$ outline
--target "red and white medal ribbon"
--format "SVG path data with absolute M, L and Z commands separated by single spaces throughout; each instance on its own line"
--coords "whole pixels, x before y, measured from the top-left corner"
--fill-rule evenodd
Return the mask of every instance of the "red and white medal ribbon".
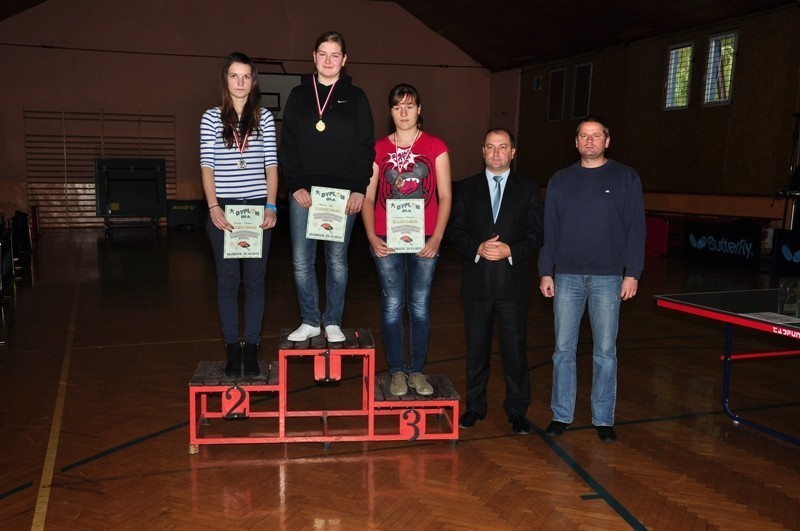
M 234 136 L 237 148 L 240 153 L 240 160 L 237 165 L 241 169 L 245 169 L 247 165 L 244 159 L 243 152 L 245 150 L 249 136 L 249 131 L 245 136 L 244 140 L 240 145 L 238 133 L 234 129 Z
M 420 135 L 422 131 L 418 130 L 409 148 L 402 153 L 402 159 L 400 149 L 397 142 L 397 134 L 395 131 L 395 159 L 398 169 L 398 171 L 402 173 L 412 154 L 412 149 Z
M 312 82 L 314 90 L 316 101 L 317 109 L 319 117 L 319 121 L 315 125 L 316 129 L 320 132 L 324 132 L 326 125 L 322 118 L 325 108 L 326 108 L 331 97 L 338 79 L 331 85 L 330 90 L 324 104 L 320 107 L 320 101 L 317 86 L 317 82 L 315 78 Z

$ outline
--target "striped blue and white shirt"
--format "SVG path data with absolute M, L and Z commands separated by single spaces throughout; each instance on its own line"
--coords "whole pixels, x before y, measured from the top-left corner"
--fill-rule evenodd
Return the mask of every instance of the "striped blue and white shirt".
M 278 165 L 275 126 L 273 115 L 269 110 L 261 107 L 260 132 L 251 134 L 244 152 L 240 153 L 235 143 L 228 149 L 222 139 L 222 125 L 220 108 L 216 107 L 208 110 L 203 114 L 200 130 L 200 151 L 201 167 L 213 168 L 216 196 L 220 198 L 245 199 L 263 197 L 267 197 L 267 185 L 265 175 L 265 168 Z M 240 159 L 245 161 L 247 167 L 239 168 Z

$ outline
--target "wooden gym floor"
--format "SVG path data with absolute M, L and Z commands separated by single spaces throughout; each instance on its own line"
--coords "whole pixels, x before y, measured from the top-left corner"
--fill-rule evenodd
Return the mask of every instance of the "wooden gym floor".
M 0 529 L 482 529 L 800 529 L 800 448 L 730 422 L 721 407 L 723 325 L 655 308 L 653 294 L 767 287 L 765 275 L 688 263 L 678 257 L 648 258 L 638 297 L 623 304 L 619 341 L 618 442 L 600 443 L 590 423 L 591 344 L 587 325 L 583 327 L 579 352 L 578 410 L 574 426 L 558 440 L 542 434 L 550 419 L 549 402 L 553 340 L 551 303 L 535 294 L 530 307 L 528 349 L 534 400 L 528 415 L 535 428 L 529 436 L 513 435 L 502 411 L 503 378 L 495 355 L 490 388 L 490 409 L 486 421 L 462 433 L 456 446 L 443 441 L 316 444 L 312 443 L 202 446 L 198 455 L 188 454 L 188 381 L 200 361 L 223 359 L 216 309 L 215 271 L 203 230 L 164 233 L 159 237 L 134 229 L 118 229 L 109 240 L 98 232 L 45 233 L 34 250 L 30 269 L 2 305 L 2 331 L 12 339 L 0 349 Z M 732 404 L 749 416 L 800 438 L 800 358 L 735 364 Z M 458 391 L 464 395 L 464 341 L 458 258 L 445 248 L 433 287 L 433 329 L 427 371 L 448 375 Z M 270 258 L 262 359 L 277 359 L 277 333 L 299 323 L 286 233 L 277 230 Z M 350 249 L 351 264 L 344 327 L 371 327 L 380 346 L 377 281 L 358 225 Z M 735 346 L 741 351 L 796 348 L 796 342 L 738 329 Z M 320 409 L 318 389 L 302 374 L 294 377 L 289 400 L 300 408 Z M 378 371 L 386 370 L 379 345 Z

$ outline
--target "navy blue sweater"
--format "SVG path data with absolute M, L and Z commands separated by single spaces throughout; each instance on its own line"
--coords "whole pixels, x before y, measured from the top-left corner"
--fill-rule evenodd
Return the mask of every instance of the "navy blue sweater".
M 583 168 L 579 162 L 555 173 L 549 182 L 546 195 L 544 218 L 544 244 L 539 253 L 539 276 L 551 276 L 555 274 L 620 275 L 639 278 L 644 267 L 645 219 L 641 182 L 636 170 L 608 159 L 604 165 L 596 168 Z

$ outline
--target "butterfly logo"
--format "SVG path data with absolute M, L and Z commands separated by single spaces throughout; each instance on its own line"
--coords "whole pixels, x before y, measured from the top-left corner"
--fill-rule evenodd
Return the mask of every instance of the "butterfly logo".
M 791 249 L 786 245 L 781 245 L 781 252 L 784 258 L 789 262 L 800 263 L 800 250 L 796 251 L 797 252 L 792 253 Z
M 706 236 L 703 236 L 698 239 L 696 239 L 694 235 L 690 233 L 689 238 L 690 244 L 695 248 L 699 250 L 705 248 L 707 244 L 707 240 Z

